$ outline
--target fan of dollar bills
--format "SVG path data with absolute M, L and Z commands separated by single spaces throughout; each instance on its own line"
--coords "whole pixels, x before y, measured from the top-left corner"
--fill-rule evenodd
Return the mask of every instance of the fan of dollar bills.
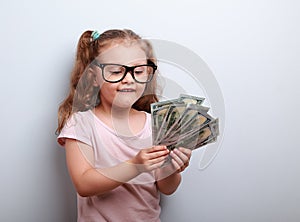
M 205 99 L 203 98 L 184 94 L 180 94 L 179 98 L 170 100 L 163 101 L 151 104 L 152 126 L 152 135 L 153 145 L 166 145 L 169 150 L 179 147 L 184 147 L 193 150 L 204 146 L 205 145 L 216 141 L 219 134 L 219 120 L 214 118 L 208 114 L 209 108 L 201 105 Z

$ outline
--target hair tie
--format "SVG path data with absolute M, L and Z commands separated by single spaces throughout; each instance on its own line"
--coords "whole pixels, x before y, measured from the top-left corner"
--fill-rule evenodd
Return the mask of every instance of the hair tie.
M 100 37 L 100 33 L 99 32 L 95 30 L 95 31 L 92 32 L 91 37 L 91 42 L 96 40 Z

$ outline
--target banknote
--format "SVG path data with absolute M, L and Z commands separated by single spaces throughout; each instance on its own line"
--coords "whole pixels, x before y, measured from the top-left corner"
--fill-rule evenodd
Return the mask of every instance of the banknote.
M 184 94 L 180 94 L 180 96 L 179 98 L 162 101 L 154 103 L 151 104 L 151 112 L 154 113 L 156 113 L 155 110 L 159 109 L 159 108 L 168 106 L 179 107 L 176 109 L 180 109 L 181 110 L 176 110 L 177 114 L 176 113 L 172 115 L 171 121 L 175 119 L 174 118 L 178 119 L 178 114 L 182 114 L 183 108 L 182 110 L 182 106 L 184 106 L 184 104 L 196 104 L 201 105 L 204 100 L 204 98 L 190 95 Z M 169 122 L 168 126 L 172 125 Z M 153 121 L 152 124 L 155 124 Z M 173 116 L 176 115 L 176 117 Z M 173 109 L 172 110 L 173 112 Z
M 170 106 L 174 104 L 185 104 L 184 102 L 179 99 L 181 98 L 175 98 L 177 99 L 173 99 L 161 101 L 154 103 L 153 103 L 150 105 L 152 118 L 152 139 L 154 144 L 157 144 L 158 134 L 160 130 L 161 125 L 162 126 L 166 116 L 168 113 L 169 106 Z
M 212 120 L 212 117 L 208 114 L 207 113 L 209 109 L 209 108 L 201 106 L 198 106 L 194 104 L 188 104 L 185 109 L 184 111 L 174 124 L 170 127 L 169 128 L 165 136 L 165 138 L 173 137 L 179 134 L 182 134 L 188 131 L 199 129 L 199 126 L 208 122 Z
M 180 98 L 174 98 L 176 99 L 165 100 L 154 103 L 151 104 L 150 107 L 151 105 L 151 110 L 154 110 L 161 107 L 173 105 L 171 104 L 184 104 L 184 100 L 183 102 Z
M 201 105 L 205 99 L 206 98 L 191 95 L 185 94 L 180 94 L 179 99 L 181 101 L 187 104 L 194 104 Z
M 207 124 L 208 125 L 202 126 L 204 127 L 199 131 L 204 133 L 201 135 L 199 134 L 197 139 L 197 143 L 195 146 L 195 148 L 198 148 L 202 147 L 202 146 L 215 141 L 217 137 L 218 135 L 219 137 L 219 119 L 214 119 L 214 120 Z
M 205 98 L 186 94 L 180 94 L 179 98 L 167 100 L 151 104 L 152 126 L 152 137 L 153 145 L 166 145 L 169 150 L 179 147 L 184 147 L 193 150 L 199 148 L 216 141 L 219 134 L 219 118 L 213 118 L 209 113 L 209 108 L 202 105 Z
M 158 133 L 155 142 L 157 143 L 161 143 L 163 138 L 166 138 L 167 134 L 173 126 L 177 124 L 178 119 L 180 119 L 182 114 L 185 112 L 186 108 L 186 104 L 171 104 L 169 108 L 168 113 L 165 118 L 160 127 L 160 131 Z
M 190 149 L 195 149 L 199 148 L 204 145 L 208 144 L 208 142 L 212 142 L 215 141 L 211 139 L 215 138 L 219 135 L 218 126 L 218 119 L 216 119 L 206 124 L 199 129 L 195 131 L 191 131 L 180 135 L 179 137 L 175 138 L 175 137 L 171 140 L 167 140 L 163 143 L 170 149 L 172 149 L 180 147 L 184 147 Z
M 155 145 L 159 145 L 157 144 L 156 143 L 158 133 L 160 130 L 162 124 L 164 120 L 166 115 L 169 108 L 168 106 L 163 106 L 165 107 L 158 107 L 154 109 L 151 110 L 152 116 L 152 120 L 151 118 L 152 124 L 152 139 Z

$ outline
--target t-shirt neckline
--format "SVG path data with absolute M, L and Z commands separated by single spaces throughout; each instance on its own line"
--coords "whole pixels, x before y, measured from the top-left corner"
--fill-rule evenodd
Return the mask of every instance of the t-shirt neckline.
M 88 110 L 92 116 L 96 121 L 98 123 L 105 128 L 110 132 L 116 136 L 122 138 L 127 139 L 131 139 L 140 137 L 144 133 L 146 129 L 148 124 L 147 124 L 149 116 L 146 112 L 142 111 L 140 112 L 143 112 L 146 118 L 145 121 L 145 123 L 141 131 L 136 134 L 131 136 L 127 136 L 125 135 L 119 134 L 114 130 L 108 126 L 99 118 L 96 115 L 92 110 Z

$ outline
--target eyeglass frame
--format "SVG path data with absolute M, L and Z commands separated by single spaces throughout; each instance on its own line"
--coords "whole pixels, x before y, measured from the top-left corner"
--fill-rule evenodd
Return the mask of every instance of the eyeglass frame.
M 134 66 L 128 66 L 120 64 L 110 63 L 99 63 L 99 62 L 95 60 L 91 63 L 94 65 L 98 66 L 102 71 L 102 76 L 105 81 L 110 83 L 114 83 L 121 82 L 126 76 L 128 72 L 130 73 L 132 77 L 137 83 L 141 83 L 142 84 L 147 83 L 151 81 L 152 81 L 154 75 L 157 69 L 157 65 L 154 64 L 151 60 L 147 60 L 147 64 L 140 65 Z M 117 65 L 125 68 L 125 73 L 124 73 L 122 78 L 116 81 L 112 81 L 108 80 L 104 77 L 104 67 L 108 65 Z M 142 66 L 149 66 L 153 68 L 153 72 L 151 75 L 150 79 L 149 79 L 145 82 L 141 82 L 136 79 L 133 70 L 134 72 L 134 69 Z

